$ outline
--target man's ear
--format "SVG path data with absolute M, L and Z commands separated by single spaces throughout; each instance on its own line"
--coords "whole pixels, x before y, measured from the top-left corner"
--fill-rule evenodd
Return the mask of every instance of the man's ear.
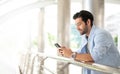
M 90 27 L 91 26 L 91 22 L 89 18 L 87 21 L 87 23 Z

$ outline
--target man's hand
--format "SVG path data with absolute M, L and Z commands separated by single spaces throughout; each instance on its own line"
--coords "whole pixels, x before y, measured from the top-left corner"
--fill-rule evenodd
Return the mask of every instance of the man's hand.
M 72 53 L 72 50 L 69 48 L 67 48 L 63 46 L 59 49 L 59 52 L 62 56 L 70 58 Z

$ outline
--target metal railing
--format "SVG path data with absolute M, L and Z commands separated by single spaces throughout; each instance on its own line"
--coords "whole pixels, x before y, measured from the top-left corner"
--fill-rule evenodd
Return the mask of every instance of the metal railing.
M 98 71 L 112 74 L 120 74 L 120 68 L 115 68 L 108 66 L 103 65 L 95 63 L 87 62 L 82 62 L 84 61 L 80 62 L 76 61 L 71 59 L 59 56 L 52 55 L 48 55 L 41 53 L 34 53 L 34 58 L 32 60 L 31 74 L 33 74 L 34 67 L 32 66 L 34 66 L 35 58 L 41 58 L 40 61 L 41 62 L 43 62 L 48 58 L 54 59 L 61 62 L 65 62 L 68 64 L 66 64 L 59 70 L 57 71 L 60 71 L 66 67 L 70 64 L 76 65 L 82 67 L 88 68 L 89 69 Z M 41 66 L 42 68 L 47 70 L 48 71 L 52 74 L 58 74 L 54 72 L 49 69 L 42 64 L 40 64 L 40 68 Z

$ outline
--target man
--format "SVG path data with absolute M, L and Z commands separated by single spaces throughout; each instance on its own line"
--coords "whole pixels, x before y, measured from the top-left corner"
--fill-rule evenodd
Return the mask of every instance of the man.
M 75 59 L 73 60 L 81 61 L 90 62 L 94 62 L 100 64 L 106 65 L 117 68 L 119 65 L 120 67 L 120 56 L 119 52 L 116 47 L 113 40 L 111 35 L 106 31 L 97 27 L 93 24 L 94 19 L 93 15 L 89 12 L 85 10 L 81 10 L 83 11 L 78 12 L 75 14 L 74 14 L 73 18 L 75 21 L 76 27 L 78 31 L 79 31 L 82 36 L 82 40 L 80 48 L 77 52 L 73 52 L 70 48 L 67 48 L 63 46 L 59 49 L 59 53 L 65 57 L 71 58 L 71 57 Z M 86 69 L 85 68 L 83 74 L 106 74 L 101 72 L 100 72 Z

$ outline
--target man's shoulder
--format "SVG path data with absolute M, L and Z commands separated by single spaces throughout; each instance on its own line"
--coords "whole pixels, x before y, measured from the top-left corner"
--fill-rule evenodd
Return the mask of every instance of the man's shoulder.
M 97 35 L 103 33 L 101 34 L 108 33 L 105 29 L 97 27 L 98 26 L 93 25 L 90 33 L 90 36 L 96 35 L 97 33 Z
M 110 34 L 108 31 L 102 28 L 100 28 L 96 27 L 95 32 L 97 34 L 101 34 L 99 33 L 106 34 Z

